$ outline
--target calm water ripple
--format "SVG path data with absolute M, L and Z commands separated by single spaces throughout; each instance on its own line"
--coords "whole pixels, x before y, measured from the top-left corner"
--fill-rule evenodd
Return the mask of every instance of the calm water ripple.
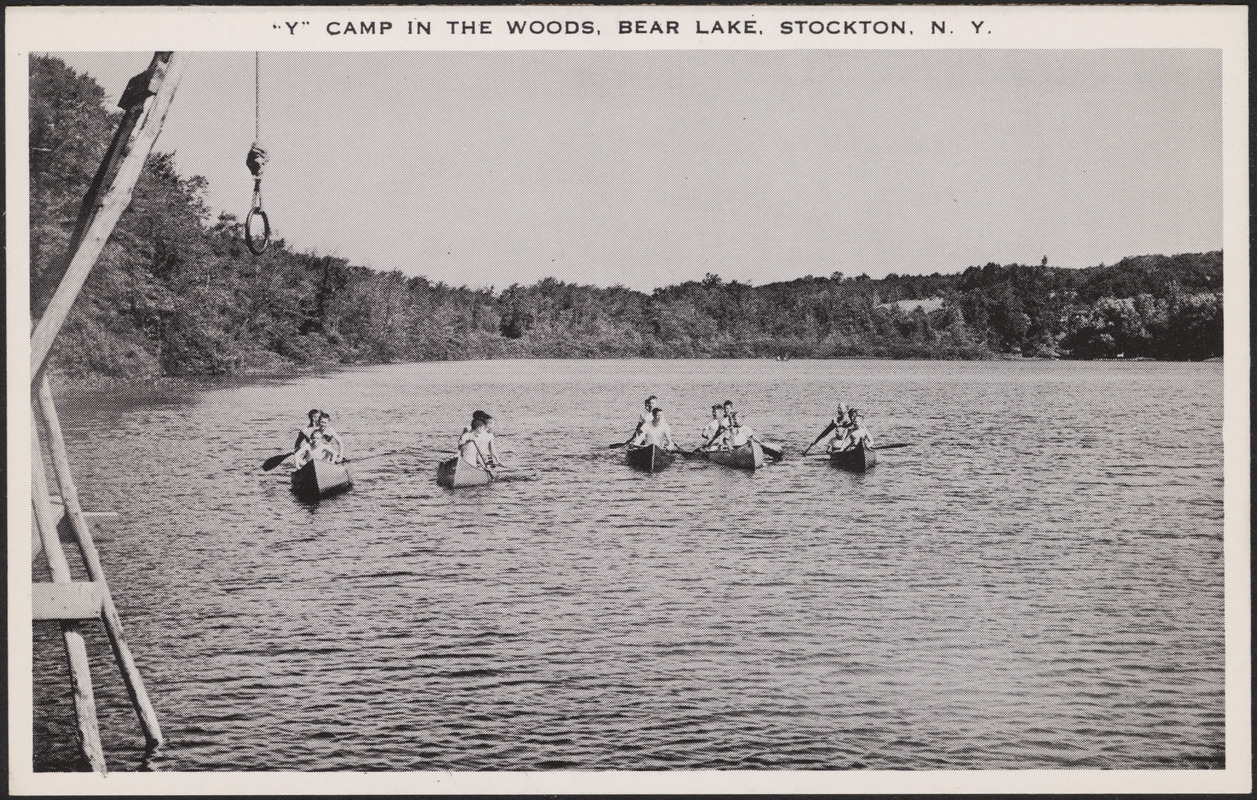
M 377 366 L 312 377 L 72 396 L 60 405 L 85 508 L 120 512 L 98 543 L 127 632 L 169 742 L 148 755 L 100 631 L 88 632 L 103 735 L 112 770 L 449 770 L 1219 768 L 1224 754 L 1221 364 L 1065 363 L 513 361 Z M 732 397 L 756 431 L 788 446 L 791 458 L 752 475 L 682 458 L 659 475 L 633 473 L 608 443 L 623 441 L 646 394 L 659 393 L 678 440 L 695 445 L 710 403 Z M 259 462 L 285 448 L 308 406 L 328 408 L 356 456 L 400 450 L 356 464 L 353 491 L 309 506 L 294 499 L 283 471 L 262 474 Z M 75 768 L 69 685 L 56 626 L 36 624 L 36 769 Z M 451 493 L 434 485 L 434 470 L 474 407 L 489 410 L 520 478 Z M 876 438 L 914 446 L 883 453 L 875 471 L 853 476 L 799 455 L 841 399 L 868 409 Z

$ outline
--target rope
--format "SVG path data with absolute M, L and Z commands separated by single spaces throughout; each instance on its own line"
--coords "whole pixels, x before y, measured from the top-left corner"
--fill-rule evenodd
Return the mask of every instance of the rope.
M 245 239 L 248 249 L 256 256 L 262 255 L 269 245 L 271 233 L 268 216 L 262 207 L 261 183 L 263 170 L 267 159 L 266 151 L 260 143 L 260 54 L 255 50 L 255 137 L 245 161 L 254 179 L 254 185 L 250 211 L 246 217 L 245 230 Z M 252 229 L 255 219 L 262 223 L 262 231 L 260 236 L 255 236 Z

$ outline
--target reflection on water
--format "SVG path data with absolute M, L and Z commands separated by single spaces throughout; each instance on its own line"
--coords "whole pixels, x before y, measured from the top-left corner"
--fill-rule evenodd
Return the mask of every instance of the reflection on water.
M 120 512 L 98 547 L 168 743 L 147 756 L 99 625 L 88 631 L 102 727 L 111 770 L 226 770 L 854 769 L 1214 768 L 1223 766 L 1223 674 L 1221 365 L 1043 363 L 511 361 L 364 367 L 324 376 L 62 399 L 62 415 L 86 509 Z M 731 397 L 757 432 L 788 445 L 791 459 L 750 474 L 683 458 L 655 476 L 631 471 L 607 444 L 624 440 L 646 394 L 659 394 L 678 441 L 695 445 L 711 404 Z M 259 463 L 288 446 L 309 406 L 326 407 L 357 457 L 398 450 L 354 465 L 354 489 L 312 506 L 293 498 L 285 471 L 261 473 Z M 73 769 L 73 717 L 57 627 L 36 624 L 36 769 Z M 489 410 L 520 479 L 453 492 L 435 486 L 435 467 L 475 407 Z M 799 456 L 842 399 L 865 408 L 877 439 L 914 445 L 882 454 L 876 470 L 857 476 Z

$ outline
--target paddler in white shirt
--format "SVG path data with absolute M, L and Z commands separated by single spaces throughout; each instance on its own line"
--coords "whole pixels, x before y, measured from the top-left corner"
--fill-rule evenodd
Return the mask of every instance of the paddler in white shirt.
M 857 409 L 851 409 L 849 413 L 850 425 L 843 429 L 843 434 L 830 442 L 827 448 L 828 452 L 841 452 L 853 449 L 862 444 L 869 449 L 876 449 L 868 430 L 863 425 L 863 413 Z
M 644 426 L 651 422 L 653 418 L 653 410 L 657 404 L 657 396 L 651 395 L 644 400 L 644 410 L 639 414 L 639 418 L 636 426 L 630 437 L 626 440 L 625 445 L 633 445 L 638 439 Z
M 718 434 L 725 425 L 725 420 L 723 406 L 719 404 L 715 404 L 711 408 L 712 419 L 703 429 L 701 433 L 701 441 L 706 442 L 714 440 Z M 697 450 L 703 449 L 705 445 L 701 445 Z
M 732 400 L 726 400 L 721 407 L 723 415 L 720 420 L 720 425 L 714 434 L 708 437 L 700 449 L 709 450 L 729 450 L 730 430 L 733 418 L 736 414 Z
M 827 445 L 827 450 L 832 450 L 834 442 L 844 438 L 848 430 L 852 427 L 851 413 L 844 401 L 839 407 L 835 417 L 831 419 L 828 425 L 812 443 L 804 449 L 802 455 L 806 456 L 812 448 L 824 438 L 832 433 L 833 437 Z
M 735 410 L 732 415 L 730 429 L 730 444 L 732 448 L 742 447 L 748 445 L 755 437 L 755 432 L 749 425 L 742 425 L 738 414 Z
M 460 454 L 464 453 L 464 448 L 468 441 L 474 442 L 476 449 L 485 465 L 490 467 L 505 466 L 495 451 L 492 429 L 493 425 L 493 416 L 481 411 L 479 417 L 474 416 L 470 430 L 461 437 L 459 443 Z M 475 459 L 467 458 L 470 463 L 476 463 Z
M 492 467 L 495 461 L 492 452 L 492 434 L 488 430 L 488 423 L 484 417 L 474 417 L 469 429 L 460 439 L 458 447 L 459 457 L 464 461 L 493 475 Z
M 674 450 L 678 449 L 671 436 L 670 426 L 663 418 L 662 413 L 663 409 L 658 406 L 654 406 L 651 411 L 652 415 L 652 420 L 642 426 L 635 442 L 637 446 L 655 445 L 666 450 Z
M 330 415 L 326 412 L 320 412 L 316 429 L 313 436 L 314 444 L 311 454 L 311 458 L 317 458 L 334 463 L 341 463 L 345 456 L 345 449 L 343 441 L 337 432 L 330 425 Z

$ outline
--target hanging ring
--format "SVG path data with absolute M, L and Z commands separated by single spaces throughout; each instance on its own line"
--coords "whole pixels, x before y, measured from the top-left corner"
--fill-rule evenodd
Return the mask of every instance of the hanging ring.
M 254 188 L 252 200 L 252 207 L 246 218 L 245 227 L 245 239 L 248 249 L 256 256 L 263 255 L 270 242 L 271 230 L 268 217 L 262 207 L 261 180 L 259 175 L 254 181 Z M 253 229 L 253 222 L 256 217 L 261 220 L 262 230 L 260 238 L 254 236 Z
M 267 213 L 259 206 L 255 206 L 247 216 L 245 226 L 245 239 L 248 249 L 256 256 L 262 255 L 266 250 L 270 242 L 271 230 Z M 262 226 L 261 238 L 253 236 L 253 222 L 255 218 L 260 219 Z

